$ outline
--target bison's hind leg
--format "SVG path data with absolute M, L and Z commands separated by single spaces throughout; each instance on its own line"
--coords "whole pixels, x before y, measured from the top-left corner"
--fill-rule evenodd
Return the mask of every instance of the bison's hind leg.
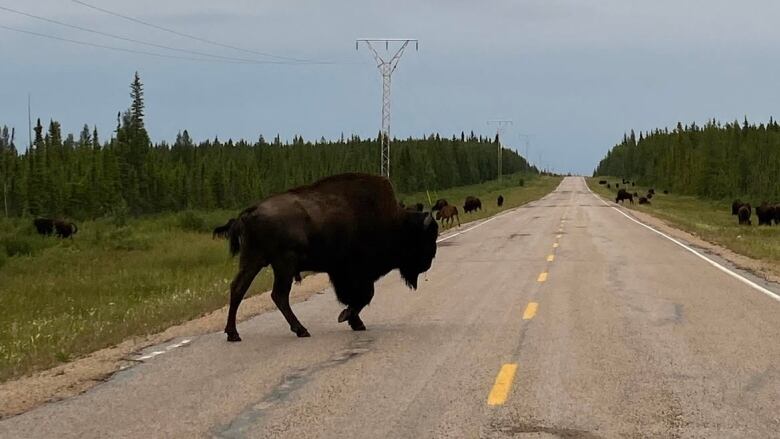
M 238 272 L 231 284 L 230 303 L 226 326 L 224 331 L 227 335 L 227 341 L 232 342 L 237 342 L 242 341 L 236 327 L 236 317 L 238 308 L 246 292 L 257 274 L 265 264 L 260 258 L 256 259 L 242 253 Z
M 274 271 L 274 281 L 272 293 L 272 299 L 287 321 L 290 326 L 291 331 L 295 333 L 299 337 L 310 337 L 308 330 L 302 325 L 293 312 L 290 306 L 289 297 L 292 284 L 294 278 L 299 278 L 300 276 L 296 266 L 295 259 L 292 255 L 288 255 L 288 257 L 284 259 L 272 264 Z

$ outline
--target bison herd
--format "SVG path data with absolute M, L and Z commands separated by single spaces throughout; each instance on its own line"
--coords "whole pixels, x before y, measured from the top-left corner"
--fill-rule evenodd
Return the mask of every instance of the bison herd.
M 754 208 L 756 216 L 758 219 L 758 225 L 765 225 L 780 224 L 780 204 L 777 203 L 771 204 L 765 201 Z M 744 203 L 738 199 L 733 201 L 731 210 L 732 214 L 738 218 L 738 224 L 743 225 L 752 225 L 751 216 L 753 209 L 750 203 Z
M 637 191 L 631 192 L 624 188 L 620 188 L 621 184 L 626 187 L 635 187 L 636 183 L 633 181 L 625 179 L 621 179 L 621 182 L 617 182 L 613 185 L 618 189 L 615 200 L 616 203 L 624 204 L 624 201 L 628 200 L 632 204 L 634 204 L 634 199 L 637 199 L 638 203 L 644 205 L 651 205 L 651 200 L 655 194 L 655 190 L 651 187 L 645 195 L 640 195 Z M 605 180 L 598 180 L 599 185 L 605 186 L 608 188 L 612 188 L 612 184 Z M 668 194 L 668 190 L 664 190 L 663 193 Z

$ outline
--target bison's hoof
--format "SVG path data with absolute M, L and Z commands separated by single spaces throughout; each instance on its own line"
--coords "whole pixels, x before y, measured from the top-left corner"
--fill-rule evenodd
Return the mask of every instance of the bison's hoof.
M 361 321 L 357 322 L 350 322 L 349 324 L 353 331 L 364 331 L 367 329 L 366 328 L 365 324 Z
M 339 314 L 338 319 L 338 323 L 341 323 L 351 318 L 352 314 L 352 310 L 350 308 L 346 308 Z
M 242 340 L 241 339 L 238 333 L 228 333 L 227 337 L 227 341 L 230 342 L 239 342 Z
M 297 330 L 292 331 L 296 333 L 297 337 L 301 338 L 306 337 L 311 337 L 311 336 L 307 329 L 303 328 L 301 328 Z

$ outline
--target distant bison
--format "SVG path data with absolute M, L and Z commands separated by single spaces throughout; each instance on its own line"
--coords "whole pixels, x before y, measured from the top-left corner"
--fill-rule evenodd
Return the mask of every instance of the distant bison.
M 502 207 L 504 202 L 504 197 L 501 195 L 499 195 L 497 199 L 497 205 L 498 207 Z
M 434 204 L 431 209 L 432 212 L 435 211 L 441 210 L 443 207 L 448 205 L 449 204 L 446 199 L 441 198 L 443 199 L 438 199 Z
M 732 215 L 737 215 L 740 207 L 744 204 L 741 200 L 737 199 L 735 199 L 732 203 L 731 209 L 732 213 Z
M 638 192 L 634 192 L 632 195 L 636 198 L 639 198 L 639 196 Z
M 74 223 L 56 219 L 42 218 L 38 218 L 33 221 L 33 223 L 38 233 L 45 236 L 49 236 L 55 234 L 62 238 L 67 238 L 71 237 L 77 233 L 78 229 Z
M 617 194 L 615 203 L 619 203 L 623 204 L 624 199 L 625 200 L 629 200 L 632 205 L 634 203 L 632 194 L 628 193 L 625 189 L 620 189 Z
M 774 206 L 769 204 L 765 201 L 755 208 L 756 214 L 758 218 L 758 225 L 772 225 L 773 219 L 774 221 L 775 211 Z
M 480 199 L 476 197 L 472 196 L 468 196 L 465 200 L 463 208 L 464 213 L 469 213 L 475 211 L 481 210 L 482 204 Z
M 220 238 L 227 239 L 229 236 L 229 232 L 232 226 L 236 220 L 232 218 L 225 224 L 217 227 L 213 229 L 212 238 Z
M 611 184 L 607 183 L 606 187 L 609 188 L 611 188 Z
M 737 217 L 738 215 L 738 223 L 741 225 L 750 225 L 752 224 L 750 219 L 751 215 L 751 207 L 749 203 L 746 203 L 739 207 Z
M 453 218 L 457 221 L 458 226 L 460 226 L 459 218 L 458 214 L 458 210 L 456 206 L 446 205 L 436 213 L 436 220 L 441 220 L 443 225 L 448 222 L 450 226 L 452 226 Z
M 639 197 L 639 199 L 638 203 L 641 204 L 647 204 L 647 205 L 651 204 L 649 200 L 645 197 Z
M 648 194 L 646 196 L 647 199 L 649 200 L 653 198 L 653 193 L 648 192 Z
M 648 194 L 655 195 L 655 190 L 653 188 L 649 188 L 651 189 L 648 189 Z
M 632 181 L 631 184 L 632 188 L 633 187 L 635 186 L 635 182 Z
M 435 256 L 438 226 L 429 214 L 404 210 L 397 203 L 391 184 L 386 178 L 364 174 L 345 174 L 335 176 L 270 197 L 242 211 L 229 230 L 230 254 L 240 253 L 239 270 L 231 284 L 230 303 L 225 331 L 228 341 L 241 341 L 236 325 L 236 312 L 247 290 L 255 277 L 263 267 L 270 265 L 274 273 L 272 299 L 298 337 L 309 337 L 309 333 L 292 311 L 289 301 L 290 285 L 303 271 L 324 272 L 328 274 L 339 301 L 347 306 L 338 317 L 339 322 L 347 321 L 353 330 L 366 330 L 358 314 L 373 298 L 375 281 L 395 268 L 399 269 L 401 276 L 409 287 L 416 288 L 419 274 L 428 270 Z
M 607 180 L 599 180 L 598 184 L 601 185 L 605 185 L 607 184 Z
M 663 194 L 669 194 L 669 191 L 667 190 L 663 190 Z

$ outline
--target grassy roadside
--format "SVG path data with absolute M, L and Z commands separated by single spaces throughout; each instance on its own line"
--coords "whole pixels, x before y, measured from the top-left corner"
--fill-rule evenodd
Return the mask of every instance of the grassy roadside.
M 776 226 L 739 226 L 736 217 L 731 215 L 731 200 L 714 201 L 701 199 L 697 197 L 662 193 L 663 188 L 656 187 L 656 193 L 649 206 L 625 203 L 625 207 L 645 212 L 659 218 L 680 229 L 696 235 L 705 240 L 722 246 L 744 256 L 780 264 L 780 229 Z M 614 200 L 617 190 L 614 186 L 616 182 L 620 183 L 621 179 L 609 177 L 597 177 L 586 179 L 592 191 Z M 628 192 L 637 192 L 643 196 L 647 191 L 647 187 L 627 187 Z M 597 183 L 604 178 L 612 184 L 611 190 Z M 753 214 L 753 224 L 758 222 Z
M 78 233 L 74 239 L 61 240 L 36 236 L 28 219 L 0 219 L 0 381 L 50 367 L 132 337 L 155 333 L 224 306 L 230 281 L 235 271 L 235 260 L 229 258 L 225 242 L 211 240 L 210 229 L 236 214 L 233 210 L 168 214 L 133 219 L 111 218 L 80 223 Z M 449 189 L 430 196 L 445 197 L 455 204 L 461 205 L 466 195 L 475 195 L 483 200 L 483 212 L 461 216 L 462 222 L 498 213 L 495 200 L 500 192 L 506 198 L 504 210 L 544 196 L 557 186 L 559 178 L 513 175 L 505 177 L 502 184 L 492 181 L 477 185 Z M 263 270 L 250 289 L 250 295 L 266 291 L 272 283 L 271 270 Z M 400 197 L 408 204 L 425 200 L 427 195 L 420 193 Z M 518 186 L 519 178 L 524 178 L 524 186 Z

